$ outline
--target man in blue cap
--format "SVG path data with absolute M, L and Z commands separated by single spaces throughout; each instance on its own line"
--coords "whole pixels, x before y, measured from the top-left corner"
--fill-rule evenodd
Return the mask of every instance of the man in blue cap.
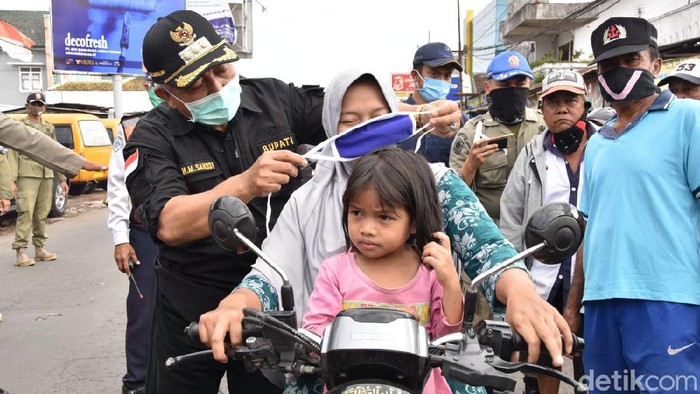
M 413 68 L 411 71 L 411 75 L 415 83 L 415 90 L 405 102 L 409 104 L 426 104 L 437 100 L 441 100 L 446 98 L 451 88 L 451 79 L 453 70 L 457 69 L 460 73 L 463 69 L 461 65 L 455 60 L 452 52 L 446 44 L 439 42 L 432 42 L 424 45 L 417 49 L 413 61 Z
M 451 88 L 451 82 L 452 74 L 455 69 L 460 72 L 464 69 L 454 58 L 452 51 L 446 44 L 439 42 L 432 42 L 419 47 L 415 53 L 411 73 L 415 85 L 414 92 L 403 102 L 413 105 L 418 105 L 417 112 L 421 110 L 423 105 L 439 100 L 445 100 Z M 455 123 L 451 126 L 453 130 L 450 137 L 442 137 L 434 134 L 416 135 L 398 144 L 401 148 L 415 150 L 419 138 L 421 142 L 417 153 L 423 155 L 428 162 L 449 164 L 450 147 L 454 136 L 454 132 L 467 120 L 464 115 L 460 125 Z M 422 126 L 419 121 L 418 127 Z
M 519 52 L 507 51 L 496 56 L 489 65 L 483 87 L 490 100 L 489 111 L 470 120 L 459 130 L 452 144 L 449 164 L 473 190 L 493 220 L 498 225 L 500 214 L 500 199 L 510 172 L 521 149 L 534 137 L 547 128 L 540 112 L 527 107 L 529 87 L 534 77 L 526 59 Z

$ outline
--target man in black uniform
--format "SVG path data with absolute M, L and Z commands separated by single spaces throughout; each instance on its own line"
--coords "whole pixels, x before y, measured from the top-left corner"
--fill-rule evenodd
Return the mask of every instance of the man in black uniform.
M 274 79 L 240 80 L 232 63 L 239 58 L 205 18 L 191 11 L 177 11 L 157 21 L 145 35 L 143 46 L 144 65 L 157 86 L 156 93 L 169 105 L 157 107 L 139 121 L 124 151 L 126 183 L 134 206 L 143 208 L 140 213 L 150 232 L 160 245 L 157 267 L 157 292 L 146 393 L 217 393 L 222 375 L 226 370 L 230 393 L 281 392 L 259 373 L 247 374 L 240 362 L 218 363 L 212 359 L 192 363 L 174 372 L 163 366 L 167 357 L 205 349 L 204 345 L 183 335 L 183 328 L 207 311 L 215 308 L 245 275 L 255 261 L 254 253 L 238 254 L 228 253 L 214 244 L 207 227 L 207 209 L 218 196 L 234 195 L 249 204 L 259 227 L 258 242 L 265 237 L 266 197 L 271 192 L 272 217 L 276 218 L 297 183 L 298 168 L 308 163 L 293 151 L 299 143 L 317 144 L 326 138 L 320 122 L 323 95 L 320 89 L 299 89 Z
M 155 23 L 145 35 L 142 49 L 144 64 L 156 86 L 155 93 L 167 103 L 152 110 L 140 120 L 124 150 L 126 183 L 136 212 L 160 246 L 156 269 L 157 291 L 146 387 L 147 393 L 217 393 L 222 375 L 226 370 L 230 393 L 265 393 L 282 391 L 267 382 L 260 373 L 247 374 L 241 363 L 230 361 L 225 365 L 212 360 L 192 362 L 174 372 L 163 366 L 167 357 L 202 350 L 205 346 L 182 335 L 183 328 L 207 311 L 215 309 L 249 271 L 256 257 L 253 253 L 235 254 L 224 251 L 213 242 L 207 226 L 207 210 L 215 198 L 232 194 L 247 203 L 255 218 L 258 229 L 257 242 L 261 243 L 266 235 L 267 196 L 271 193 L 271 226 L 290 195 L 299 185 L 298 169 L 308 163 L 295 152 L 299 144 L 317 144 L 327 138 L 320 121 L 324 95 L 321 89 L 301 89 L 274 79 L 240 79 L 232 63 L 239 58 L 205 18 L 191 11 L 175 11 Z M 452 103 L 438 103 L 428 121 L 449 133 L 449 125 L 459 120 L 459 109 Z

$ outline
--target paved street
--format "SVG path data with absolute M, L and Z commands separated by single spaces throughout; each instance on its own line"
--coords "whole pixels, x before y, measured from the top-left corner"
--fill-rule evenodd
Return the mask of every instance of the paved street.
M 48 224 L 49 243 L 47 248 L 59 255 L 59 259 L 52 262 L 37 262 L 36 266 L 23 268 L 14 267 L 13 234 L 0 237 L 0 311 L 5 319 L 0 324 L 0 386 L 12 394 L 41 393 L 120 393 L 121 379 L 124 369 L 124 353 L 125 297 L 128 287 L 127 278 L 116 270 L 112 257 L 113 251 L 111 236 L 106 227 L 107 209 L 99 209 Z

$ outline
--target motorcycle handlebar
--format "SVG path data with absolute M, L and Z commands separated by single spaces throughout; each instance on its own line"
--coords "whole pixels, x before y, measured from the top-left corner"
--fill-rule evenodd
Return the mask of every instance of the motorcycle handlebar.
M 184 334 L 189 338 L 194 341 L 198 341 L 199 339 L 199 326 L 197 322 L 191 322 L 184 330 Z
M 492 348 L 495 354 L 504 360 L 509 360 L 513 352 L 517 352 L 527 353 L 528 349 L 528 344 L 517 332 L 513 331 L 507 323 L 503 321 L 483 320 L 475 328 L 479 343 Z M 573 343 L 571 355 L 584 351 L 585 343 L 584 339 L 572 334 Z M 543 342 L 540 350 L 542 354 L 549 354 Z M 562 335 L 562 346 L 565 343 Z
M 528 345 L 521 335 L 511 329 L 507 323 L 500 321 L 495 321 L 485 320 L 476 325 L 476 332 L 480 344 L 492 348 L 497 356 L 504 360 L 509 360 L 512 353 L 518 351 L 526 354 L 528 350 Z M 184 330 L 184 334 L 194 341 L 199 341 L 199 326 L 197 322 L 191 322 Z M 583 351 L 585 347 L 585 343 L 584 339 L 572 334 L 573 345 L 571 354 L 575 354 Z M 541 354 L 549 354 L 543 343 L 541 349 Z M 562 335 L 562 345 L 564 345 L 564 340 Z M 228 337 L 224 340 L 228 341 Z

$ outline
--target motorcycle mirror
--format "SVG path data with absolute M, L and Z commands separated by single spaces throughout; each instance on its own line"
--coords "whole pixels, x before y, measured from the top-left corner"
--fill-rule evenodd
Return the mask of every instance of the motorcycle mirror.
M 544 247 L 534 252 L 531 256 L 546 264 L 556 264 L 576 253 L 582 242 L 585 226 L 585 221 L 582 214 L 573 205 L 566 203 L 552 203 L 541 207 L 532 215 L 528 222 L 524 237 L 525 244 L 529 248 L 544 242 Z
M 235 252 L 237 248 L 246 246 L 247 245 L 234 234 L 234 228 L 244 236 L 254 242 L 257 232 L 257 228 L 252 214 L 247 206 L 238 198 L 231 196 L 223 196 L 215 200 L 210 207 L 208 217 L 208 223 L 211 235 L 217 245 L 223 249 L 230 252 Z
M 254 218 L 248 207 L 238 198 L 231 196 L 223 196 L 215 200 L 210 207 L 208 218 L 208 224 L 213 240 L 223 249 L 234 253 L 238 247 L 247 247 L 273 269 L 284 280 L 280 290 L 283 311 L 294 311 L 294 301 L 293 290 L 289 282 L 288 276 L 284 270 L 270 259 L 263 251 L 256 246 L 254 242 L 257 232 Z
M 527 249 L 481 273 L 474 278 L 467 292 L 465 301 L 464 326 L 470 330 L 476 309 L 476 290 L 486 279 L 503 271 L 521 259 L 532 256 L 548 264 L 554 264 L 574 254 L 578 249 L 583 239 L 585 224 L 582 214 L 572 205 L 567 203 L 551 203 L 539 208 L 531 217 L 526 228 L 525 239 Z

